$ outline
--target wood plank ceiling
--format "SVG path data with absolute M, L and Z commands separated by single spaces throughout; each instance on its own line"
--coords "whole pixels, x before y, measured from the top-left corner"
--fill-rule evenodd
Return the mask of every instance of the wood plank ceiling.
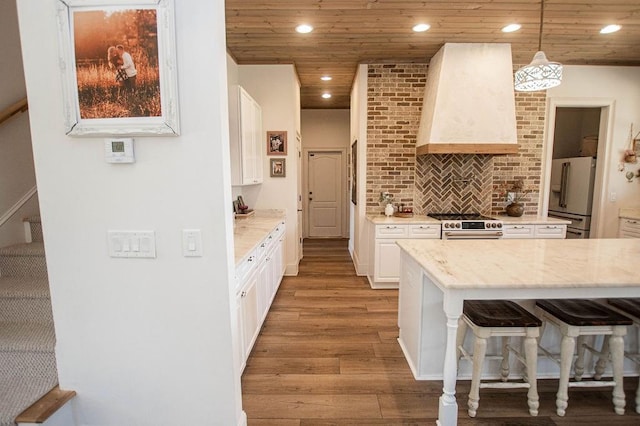
M 514 64 L 529 64 L 538 47 L 540 24 L 540 2 L 528 0 L 479 0 L 473 1 L 439 0 L 226 0 L 227 50 L 239 64 L 294 64 L 301 83 L 301 108 L 349 108 L 350 89 L 358 63 L 427 63 L 445 42 L 511 42 Z M 550 60 L 568 64 L 614 65 L 640 66 L 640 0 L 545 0 L 542 49 Z M 603 35 L 598 31 L 607 24 L 623 25 L 618 33 Z M 297 34 L 293 28 L 302 23 L 313 25 L 314 31 L 308 34 Z M 514 22 L 523 25 L 516 33 L 501 33 L 501 27 Z M 418 23 L 428 23 L 432 29 L 422 33 L 414 33 L 411 28 Z M 320 80 L 321 75 L 330 75 L 334 79 L 326 83 Z M 324 91 L 333 93 L 330 100 L 320 98 Z

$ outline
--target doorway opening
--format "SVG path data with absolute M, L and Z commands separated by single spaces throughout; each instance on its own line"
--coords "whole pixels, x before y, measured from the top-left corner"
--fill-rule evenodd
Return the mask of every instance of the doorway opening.
M 547 135 L 547 143 L 544 148 L 543 163 L 544 191 L 541 192 L 540 211 L 551 216 L 571 221 L 567 228 L 567 238 L 596 238 L 601 237 L 603 218 L 599 212 L 604 211 L 606 179 L 610 154 L 611 136 L 611 112 L 614 100 L 594 100 L 556 99 L 550 98 L 549 103 L 549 111 Z

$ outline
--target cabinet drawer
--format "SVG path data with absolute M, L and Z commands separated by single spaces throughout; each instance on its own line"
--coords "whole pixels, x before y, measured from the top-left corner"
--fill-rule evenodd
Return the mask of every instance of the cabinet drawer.
M 633 219 L 620 219 L 619 225 L 620 227 L 619 236 L 623 238 L 640 238 L 640 221 Z
M 424 224 L 420 225 L 409 225 L 409 238 L 428 238 L 439 239 L 441 236 L 441 225 L 435 225 Z
M 533 225 L 504 225 L 504 229 L 503 238 L 534 238 L 535 229 Z
M 536 225 L 535 232 L 535 236 L 538 238 L 557 238 L 561 239 L 566 237 L 566 226 L 562 225 Z
M 408 225 L 393 225 L 376 225 L 376 233 L 375 238 L 389 238 L 408 237 L 409 233 L 408 232 Z
M 236 276 L 238 280 L 238 284 L 242 285 L 245 280 L 253 271 L 257 265 L 257 259 L 256 250 L 254 250 L 242 261 L 236 266 Z

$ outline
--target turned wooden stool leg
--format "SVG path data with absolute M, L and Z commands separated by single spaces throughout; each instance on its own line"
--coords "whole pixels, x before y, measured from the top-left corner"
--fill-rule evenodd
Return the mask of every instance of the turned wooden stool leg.
M 623 387 L 623 373 L 624 351 L 624 342 L 623 338 L 626 334 L 626 327 L 620 326 L 613 327 L 613 333 L 610 337 L 608 346 L 611 352 L 611 356 L 613 372 L 613 377 L 615 384 L 613 391 L 613 399 L 614 409 L 617 414 L 623 415 L 625 410 L 625 395 Z
M 528 396 L 528 402 L 530 415 L 534 416 L 538 416 L 539 398 L 537 388 L 537 339 L 538 329 L 533 329 L 531 330 L 527 330 L 527 335 L 524 341 L 527 380 L 530 385 L 527 396 Z
M 509 346 L 510 341 L 510 337 L 506 336 L 502 338 L 502 349 L 501 372 L 501 381 L 506 382 L 508 378 L 510 371 L 509 359 L 510 355 Z
M 607 364 L 609 360 L 610 348 L 609 343 L 610 335 L 606 335 L 603 339 L 601 354 L 596 363 L 594 369 L 595 370 L 594 377 L 595 380 L 600 380 L 605 370 Z
M 463 345 L 465 339 L 466 333 L 468 326 L 466 322 L 461 318 L 458 323 L 458 328 L 456 338 L 456 353 L 459 367 L 459 361 L 462 356 L 461 346 Z
M 480 337 L 476 335 L 475 337 L 473 359 L 473 367 L 471 387 L 468 400 L 468 415 L 471 417 L 475 417 L 479 406 L 479 392 L 481 376 L 486 352 L 487 342 L 486 338 Z
M 584 373 L 584 357 L 586 349 L 585 348 L 585 335 L 580 335 L 577 339 L 577 345 L 576 349 L 577 353 L 577 356 L 574 367 L 574 377 L 575 381 L 581 381 L 582 377 Z
M 558 416 L 564 416 L 568 405 L 568 385 L 570 376 L 572 360 L 575 347 L 575 336 L 564 335 L 562 339 L 561 346 L 561 361 L 559 382 L 556 403 Z

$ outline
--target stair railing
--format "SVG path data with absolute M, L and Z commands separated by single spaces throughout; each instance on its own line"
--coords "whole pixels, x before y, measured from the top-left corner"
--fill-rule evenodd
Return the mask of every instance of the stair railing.
M 0 216 L 0 227 L 2 227 L 14 214 L 18 212 L 20 208 L 34 196 L 37 192 L 37 188 L 38 187 L 34 186 L 26 192 L 7 212 Z
M 19 113 L 24 112 L 28 110 L 28 104 L 26 96 L 25 98 L 14 104 L 6 108 L 0 112 L 0 125 L 15 115 Z

